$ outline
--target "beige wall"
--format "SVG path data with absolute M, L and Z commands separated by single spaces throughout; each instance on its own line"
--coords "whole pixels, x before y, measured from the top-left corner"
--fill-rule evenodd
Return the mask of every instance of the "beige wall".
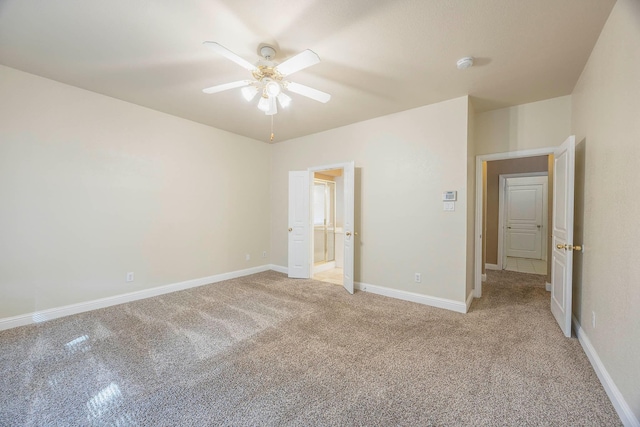
M 467 134 L 468 98 L 464 97 L 395 114 L 272 145 L 272 199 L 271 210 L 272 220 L 271 241 L 272 263 L 287 266 L 287 234 L 288 172 L 353 160 L 356 165 L 356 206 L 355 225 L 359 235 L 356 245 L 355 281 L 464 302 L 466 295 L 467 206 Z M 455 212 L 444 212 L 441 197 L 444 190 L 458 190 Z M 422 272 L 422 283 L 414 283 L 414 272 Z
M 492 161 L 487 162 L 486 201 L 486 215 L 485 217 L 486 229 L 485 235 L 486 239 L 486 263 L 493 264 L 497 264 L 498 258 L 499 212 L 499 178 L 501 174 L 506 174 L 536 172 L 547 172 L 548 168 L 548 156 L 535 156 L 537 157 L 522 158 Z M 549 188 L 549 194 L 553 190 Z
M 255 207 L 269 205 L 269 146 L 262 143 L 104 96 L 0 66 L 0 250 L 1 258 L 0 285 L 0 318 L 27 313 L 251 267 L 265 263 L 261 251 L 269 249 L 269 212 Z M 125 274 L 135 272 L 135 282 L 125 284 Z M 251 262 L 245 262 L 245 253 L 251 253 Z
M 546 100 L 477 114 L 475 118 L 475 132 L 476 154 L 490 154 L 559 146 L 571 133 L 571 95 Z
M 576 230 L 586 248 L 584 254 L 577 253 L 574 289 L 574 313 L 608 372 L 638 420 L 640 416 L 640 261 L 640 229 L 638 222 L 640 215 L 640 201 L 638 194 L 640 179 L 640 73 L 640 2 L 636 0 L 619 0 L 614 7 L 573 93 L 573 115 L 572 128 L 578 143 Z M 597 313 L 596 329 L 591 326 L 591 312 Z

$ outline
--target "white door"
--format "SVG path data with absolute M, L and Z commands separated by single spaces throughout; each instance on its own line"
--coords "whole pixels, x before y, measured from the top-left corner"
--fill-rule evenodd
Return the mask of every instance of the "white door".
M 570 136 L 564 143 L 557 148 L 554 154 L 553 205 L 551 285 L 551 310 L 565 336 L 571 337 L 572 297 L 573 236 L 575 161 L 575 136 Z
M 355 241 L 354 218 L 354 211 L 355 199 L 354 195 L 355 185 L 355 169 L 354 162 L 345 163 L 343 168 L 344 178 L 344 250 L 343 281 L 343 286 L 350 294 L 354 294 L 354 253 Z
M 310 254 L 311 250 L 310 243 L 310 184 L 308 171 L 289 171 L 289 198 L 288 205 L 289 211 L 288 216 L 289 220 L 288 233 L 288 276 L 292 278 L 310 278 Z
M 522 179 L 510 177 L 507 181 L 506 213 L 506 256 L 513 257 L 539 259 L 543 259 L 542 242 L 543 233 L 544 205 L 544 193 L 542 184 L 523 184 Z

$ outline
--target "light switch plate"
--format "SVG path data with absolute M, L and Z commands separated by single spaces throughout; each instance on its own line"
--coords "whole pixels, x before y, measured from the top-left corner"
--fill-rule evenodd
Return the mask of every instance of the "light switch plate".
M 443 205 L 443 210 L 446 211 L 455 211 L 455 202 L 444 202 Z

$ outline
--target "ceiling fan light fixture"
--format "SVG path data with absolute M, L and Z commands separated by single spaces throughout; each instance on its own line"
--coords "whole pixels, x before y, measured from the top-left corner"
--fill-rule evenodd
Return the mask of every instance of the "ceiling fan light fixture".
M 272 115 L 270 116 L 277 114 L 277 107 L 276 98 L 274 97 L 269 97 L 268 100 L 268 108 L 265 112 L 266 115 Z
M 281 88 L 279 84 L 275 81 L 273 80 L 269 80 L 265 85 L 265 90 L 266 94 L 270 97 L 274 97 L 278 96 L 281 92 Z
M 252 101 L 254 99 L 258 92 L 258 88 L 254 86 L 248 86 L 243 88 L 242 89 L 241 91 L 243 96 L 246 100 L 248 102 Z
M 269 102 L 269 98 L 262 95 L 258 103 L 258 104 L 257 108 L 266 113 L 269 109 L 270 105 Z
M 282 108 L 286 108 L 290 105 L 291 101 L 291 97 L 282 92 L 276 96 Z

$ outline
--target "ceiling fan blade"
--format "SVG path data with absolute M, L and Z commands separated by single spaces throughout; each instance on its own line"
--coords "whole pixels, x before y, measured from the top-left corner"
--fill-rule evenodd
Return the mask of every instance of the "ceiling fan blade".
M 276 69 L 282 76 L 287 76 L 308 67 L 316 64 L 320 62 L 319 56 L 314 52 L 308 49 L 307 49 L 285 61 L 277 66 Z
M 236 63 L 249 71 L 253 71 L 257 69 L 257 67 L 223 46 L 218 43 L 210 41 L 206 41 L 202 43 L 215 52 Z
M 319 102 L 326 103 L 331 99 L 331 95 L 327 93 L 312 88 L 304 85 L 292 82 L 288 82 L 286 85 L 286 89 L 290 91 L 307 97 L 315 100 Z
M 251 82 L 247 80 L 240 81 L 232 82 L 211 87 L 204 89 L 203 88 L 203 92 L 208 94 L 212 94 L 220 92 L 227 90 L 245 86 L 248 86 Z

